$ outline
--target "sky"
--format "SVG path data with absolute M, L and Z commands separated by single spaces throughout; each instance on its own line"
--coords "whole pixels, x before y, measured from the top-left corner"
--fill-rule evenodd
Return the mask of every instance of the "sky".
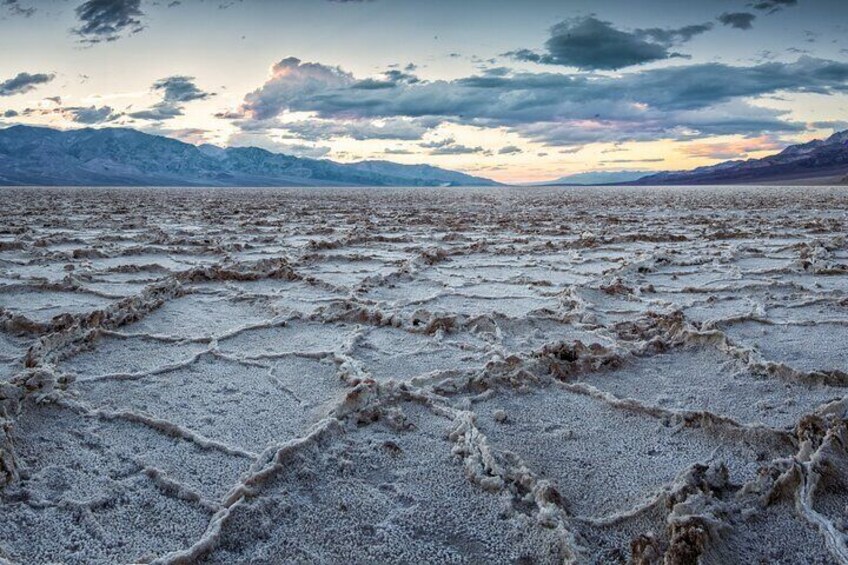
M 345 162 L 374 159 L 430 164 L 508 182 L 544 181 L 582 172 L 675 170 L 771 154 L 789 144 L 827 136 L 848 127 L 848 0 L 555 0 L 0 0 L 0 128 L 21 123 L 62 128 L 129 127 L 198 144 L 262 147 L 272 151 Z

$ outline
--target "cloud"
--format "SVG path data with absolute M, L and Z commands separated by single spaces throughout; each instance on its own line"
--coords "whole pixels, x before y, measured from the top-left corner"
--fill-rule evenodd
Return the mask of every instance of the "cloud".
M 717 17 L 718 21 L 724 25 L 743 30 L 748 30 L 752 28 L 752 22 L 756 19 L 756 15 L 748 12 L 726 12 Z
M 798 4 L 798 0 L 763 0 L 757 1 L 750 5 L 755 9 L 772 13 L 776 12 L 786 7 L 794 6 Z
M 127 114 L 132 118 L 144 120 L 159 121 L 168 120 L 183 115 L 183 105 L 188 102 L 210 98 L 216 94 L 203 91 L 194 84 L 194 77 L 178 75 L 157 80 L 151 87 L 152 92 L 162 95 L 162 100 L 147 109 Z
M 97 107 L 95 106 L 87 107 L 69 107 L 63 108 L 63 113 L 75 122 L 88 125 L 92 125 L 112 121 L 120 117 L 120 114 L 116 113 L 112 107 L 108 106 Z
M 417 84 L 420 80 L 409 72 L 394 70 L 385 71 L 383 80 L 367 79 L 359 80 L 337 67 L 331 67 L 315 63 L 304 63 L 293 56 L 277 62 L 271 69 L 271 77 L 262 87 L 247 95 L 239 111 L 218 114 L 218 117 L 240 120 L 235 123 L 246 130 L 282 128 L 302 138 L 312 140 L 348 137 L 358 140 L 371 139 L 390 139 L 413 140 L 420 139 L 436 123 L 432 121 L 398 118 L 379 121 L 364 119 L 352 114 L 347 121 L 342 115 L 335 115 L 333 120 L 311 120 L 281 123 L 270 121 L 286 111 L 290 107 L 328 90 L 347 88 L 364 94 Z
M 74 10 L 80 25 L 72 31 L 81 37 L 81 42 L 91 44 L 114 41 L 120 38 L 123 33 L 135 34 L 145 28 L 141 20 L 144 15 L 140 8 L 140 0 L 88 0 Z
M 383 73 L 380 79 L 369 78 L 358 81 L 354 84 L 354 88 L 365 89 L 375 89 L 390 88 L 400 83 L 413 83 L 421 81 L 418 77 L 407 71 L 403 71 L 396 69 L 389 69 Z
M 431 148 L 435 149 L 442 148 L 455 144 L 455 140 L 452 136 L 447 138 L 434 140 L 432 141 L 419 144 L 420 147 L 425 148 Z
M 32 91 L 39 85 L 48 83 L 54 79 L 56 75 L 41 73 L 33 74 L 22 72 L 14 77 L 0 83 L 0 96 L 9 96 L 26 93 Z
M 590 16 L 565 20 L 551 27 L 550 37 L 545 44 L 546 52 L 541 54 L 528 49 L 522 49 L 505 54 L 519 60 L 547 64 L 568 66 L 586 70 L 613 70 L 683 56 L 679 53 L 668 51 L 672 45 L 689 41 L 695 36 L 711 29 L 712 24 L 691 25 L 676 29 L 653 28 L 637 30 L 630 32 L 617 29 L 609 22 Z
M 157 81 L 152 85 L 152 90 L 162 93 L 164 102 L 171 103 L 181 103 L 208 98 L 214 94 L 202 91 L 194 83 L 194 77 L 188 76 L 171 76 Z
M 837 131 L 848 130 L 848 121 L 840 120 L 831 120 L 827 121 L 817 121 L 810 124 L 811 127 L 817 129 L 831 129 Z
M 357 82 L 352 75 L 336 67 L 331 67 L 316 63 L 303 63 L 295 57 L 288 57 L 273 65 L 270 78 L 262 87 L 247 95 L 242 109 L 246 117 L 255 120 L 262 120 L 275 117 L 286 109 L 308 104 L 312 98 L 326 92 L 351 87 Z
M 350 120 L 344 121 L 311 119 L 277 124 L 280 129 L 284 129 L 290 133 L 302 139 L 313 141 L 345 137 L 360 141 L 370 139 L 393 140 L 419 140 L 435 125 L 432 121 L 401 118 L 392 118 L 384 120 Z
M 661 28 L 652 28 L 636 30 L 635 35 L 639 37 L 648 38 L 658 43 L 669 46 L 687 42 L 696 36 L 705 33 L 713 28 L 713 24 L 709 22 L 706 23 L 690 25 L 675 29 Z
M 404 82 L 411 83 L 419 82 L 421 80 L 415 75 L 410 72 L 416 69 L 413 65 L 408 65 L 404 71 L 394 69 L 386 71 L 384 74 L 388 80 L 394 83 Z
M 514 145 L 510 145 L 501 148 L 498 152 L 499 155 L 506 155 L 522 153 L 522 149 Z
M 115 111 L 112 107 L 108 106 L 97 107 L 92 105 L 87 107 L 81 106 L 59 106 L 45 107 L 43 105 L 37 108 L 27 107 L 20 113 L 13 111 L 4 117 L 14 117 L 20 115 L 28 117 L 34 116 L 49 117 L 58 117 L 84 125 L 94 125 L 114 121 L 124 115 Z M 61 101 L 50 98 L 56 104 L 60 104 Z
M 788 121 L 784 111 L 754 106 L 749 100 L 782 92 L 831 94 L 848 92 L 848 63 L 802 56 L 795 63 L 768 62 L 750 66 L 733 66 L 715 62 L 638 71 L 614 76 L 548 73 L 516 73 L 505 76 L 474 75 L 460 79 L 401 83 L 382 89 L 357 89 L 355 76 L 339 68 L 288 58 L 279 63 L 266 84 L 247 95 L 238 113 L 240 128 L 261 130 L 287 112 L 308 112 L 321 119 L 354 123 L 358 120 L 428 120 L 428 126 L 443 122 L 482 127 L 501 127 L 542 143 L 571 146 L 603 141 L 643 140 L 662 138 L 687 139 L 710 135 L 800 131 L 805 125 Z
M 20 114 L 16 111 L 11 109 L 4 111 L 2 116 L 5 118 L 11 118 L 16 117 Z
M 657 163 L 666 161 L 664 158 L 642 158 L 640 159 L 616 159 L 600 161 L 599 164 L 602 165 L 613 164 L 636 163 Z
M 6 7 L 10 14 L 16 16 L 31 17 L 36 12 L 36 8 L 32 7 L 23 7 L 18 0 L 0 0 L 0 6 Z
M 426 149 L 430 149 L 429 155 L 457 155 L 483 153 L 486 152 L 481 146 L 468 146 L 456 143 L 455 137 L 447 137 L 440 139 L 436 139 L 427 142 L 419 143 L 419 147 Z
M 460 144 L 454 144 L 446 146 L 434 148 L 428 153 L 435 156 L 444 155 L 452 155 L 475 154 L 484 152 L 484 149 L 480 146 L 476 146 L 472 147 Z
M 382 78 L 369 78 L 357 81 L 354 85 L 355 88 L 364 89 L 375 89 L 390 88 L 400 83 L 407 83 L 411 84 L 421 81 L 418 77 L 411 72 L 416 70 L 417 66 L 413 64 L 409 64 L 402 70 L 391 68 L 382 73 Z
M 147 109 L 129 113 L 128 116 L 135 119 L 155 121 L 165 121 L 183 115 L 183 112 L 181 107 L 160 102 Z

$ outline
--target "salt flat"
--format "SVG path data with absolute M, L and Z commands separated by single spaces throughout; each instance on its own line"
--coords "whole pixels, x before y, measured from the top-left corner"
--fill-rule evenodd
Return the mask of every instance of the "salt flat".
M 0 198 L 0 563 L 468 562 L 473 563 L 848 563 L 848 291 L 848 188 L 638 188 L 344 189 L 2 189 Z

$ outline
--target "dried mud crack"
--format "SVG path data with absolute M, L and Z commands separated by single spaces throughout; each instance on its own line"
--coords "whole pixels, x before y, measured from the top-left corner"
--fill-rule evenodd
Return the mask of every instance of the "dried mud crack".
M 0 204 L 0 563 L 466 562 L 471 563 L 848 563 L 848 192 L 843 188 L 840 188 L 289 190 L 3 189 Z

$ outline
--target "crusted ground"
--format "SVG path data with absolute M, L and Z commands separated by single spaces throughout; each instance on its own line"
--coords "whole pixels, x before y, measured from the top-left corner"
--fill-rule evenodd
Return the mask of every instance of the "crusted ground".
M 820 188 L 211 190 L 3 189 L 0 197 L 0 563 L 468 562 L 515 563 L 848 563 L 848 242 L 848 190 Z

